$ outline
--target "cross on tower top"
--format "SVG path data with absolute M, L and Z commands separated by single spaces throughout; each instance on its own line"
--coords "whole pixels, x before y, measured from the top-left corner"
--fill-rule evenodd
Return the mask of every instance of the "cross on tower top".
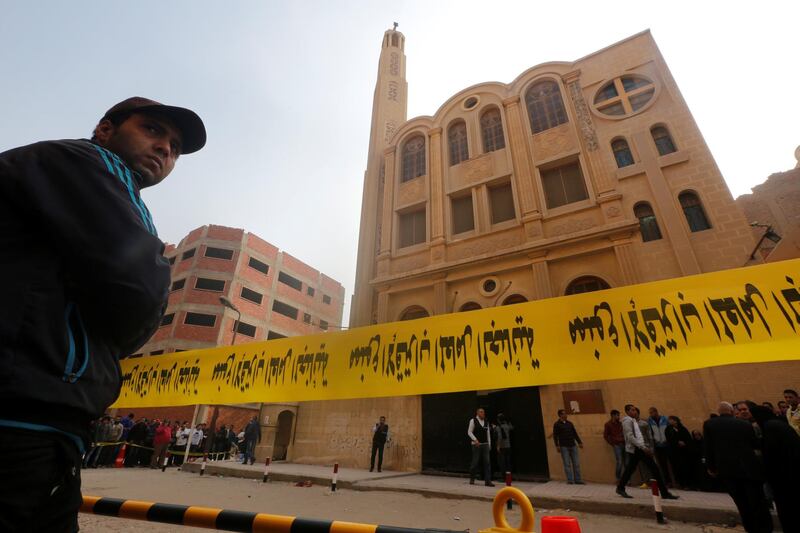
M 393 25 L 393 30 L 396 31 L 399 24 L 396 22 L 394 22 Z

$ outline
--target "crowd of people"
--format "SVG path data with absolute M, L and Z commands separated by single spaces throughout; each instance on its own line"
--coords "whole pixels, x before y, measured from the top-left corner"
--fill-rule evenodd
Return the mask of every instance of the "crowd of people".
M 204 423 L 198 424 L 192 431 L 190 422 L 141 418 L 137 419 L 132 412 L 126 417 L 106 415 L 92 423 L 93 442 L 83 459 L 83 468 L 93 468 L 113 466 L 123 445 L 125 445 L 124 466 L 129 467 L 137 466 L 155 468 L 162 467 L 166 458 L 168 466 L 181 466 L 188 443 L 191 459 L 208 453 L 215 459 L 227 459 L 233 456 L 252 463 L 254 459 L 253 450 L 254 444 L 260 440 L 260 428 L 256 419 L 238 432 L 230 425 L 222 424 L 212 430 Z
M 793 486 L 800 473 L 800 411 L 798 392 L 788 388 L 775 407 L 770 401 L 760 404 L 747 400 L 734 403 L 721 402 L 716 413 L 711 413 L 702 430 L 688 430 L 678 416 L 662 416 L 656 407 L 649 408 L 647 418 L 642 420 L 639 408 L 630 404 L 625 406 L 625 417 L 620 420 L 620 411 L 612 410 L 604 429 L 604 438 L 613 449 L 616 462 L 617 494 L 625 498 L 631 498 L 625 489 L 638 469 L 638 482 L 646 489 L 649 479 L 655 479 L 665 500 L 678 498 L 668 490 L 674 486 L 686 490 L 711 490 L 728 492 L 736 505 L 747 532 L 769 532 L 773 530 L 769 509 L 774 506 L 784 531 L 800 531 L 800 511 L 792 506 Z M 582 447 L 580 438 L 564 412 L 559 410 L 559 419 L 554 428 L 554 439 L 561 450 L 568 483 L 582 483 L 576 445 Z M 562 451 L 571 444 L 569 454 Z

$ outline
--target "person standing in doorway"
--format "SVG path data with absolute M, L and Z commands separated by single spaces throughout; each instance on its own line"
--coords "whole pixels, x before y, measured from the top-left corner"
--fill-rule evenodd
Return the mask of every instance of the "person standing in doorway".
M 381 416 L 378 423 L 375 424 L 373 428 L 373 434 L 371 455 L 370 472 L 374 471 L 376 454 L 378 455 L 378 464 L 377 468 L 378 472 L 382 472 L 382 466 L 384 450 L 384 447 L 388 439 L 388 435 L 389 427 L 386 423 L 386 418 Z
M 581 478 L 581 474 L 578 447 L 583 448 L 582 442 L 573 424 L 568 419 L 567 413 L 563 408 L 557 411 L 558 419 L 555 423 L 553 429 L 553 437 L 557 451 L 561 454 L 564 469 L 568 484 L 585 484 Z
M 608 444 L 612 447 L 615 458 L 615 479 L 618 481 L 621 477 L 624 469 L 625 444 L 622 426 L 620 419 L 620 412 L 615 409 L 610 412 L 610 419 L 605 423 L 604 430 L 604 438 Z
M 497 453 L 498 465 L 500 468 L 501 474 L 512 471 L 511 464 L 511 432 L 514 429 L 512 424 L 508 421 L 503 413 L 497 414 L 497 424 L 494 429 Z
M 261 442 L 261 430 L 257 415 L 253 416 L 251 420 L 245 428 L 244 433 L 244 456 L 242 464 L 247 464 L 248 459 L 251 465 L 255 463 L 255 445 Z
M 485 418 L 485 410 L 479 407 L 476 412 L 476 416 L 470 420 L 467 433 L 471 441 L 472 449 L 472 458 L 470 470 L 470 484 L 474 484 L 475 478 L 477 477 L 478 469 L 482 462 L 484 481 L 485 485 L 492 487 L 494 486 L 491 475 L 490 451 L 491 447 L 491 435 L 489 422 Z

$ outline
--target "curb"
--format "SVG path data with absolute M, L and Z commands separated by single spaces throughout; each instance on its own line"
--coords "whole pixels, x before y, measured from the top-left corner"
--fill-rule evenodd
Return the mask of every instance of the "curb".
M 537 509 L 568 509 L 572 511 L 650 519 L 654 516 L 651 503 L 638 503 L 599 501 L 584 499 L 574 499 L 528 495 Z M 713 508 L 671 506 L 665 501 L 664 512 L 668 520 L 685 522 L 736 525 L 739 521 L 739 516 L 736 510 Z M 389 492 L 418 494 L 424 497 L 492 502 L 495 495 L 462 494 L 431 489 L 371 485 L 370 480 L 350 481 L 339 480 L 336 487 L 359 491 Z M 208 463 L 205 474 L 261 480 L 264 472 L 256 470 L 247 470 Z M 318 485 L 327 486 L 330 482 L 330 477 L 279 473 L 272 471 L 269 480 L 289 482 L 309 480 Z M 200 473 L 200 464 L 189 463 L 181 466 L 181 472 Z M 381 480 L 415 475 L 411 473 L 381 478 Z

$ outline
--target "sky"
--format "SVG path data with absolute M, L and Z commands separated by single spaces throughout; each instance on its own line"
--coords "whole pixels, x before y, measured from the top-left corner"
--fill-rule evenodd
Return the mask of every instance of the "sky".
M 795 167 L 794 150 L 800 143 L 800 48 L 797 38 L 800 2 L 753 3 L 712 1 L 615 3 L 518 1 L 236 1 L 42 1 L 0 0 L 0 151 L 42 140 L 87 137 L 106 109 L 133 94 L 193 109 L 205 120 L 209 142 L 202 151 L 181 158 L 167 181 L 143 193 L 163 240 L 176 243 L 194 228 L 210 223 L 245 228 L 341 282 L 346 288 L 345 324 L 353 288 L 363 175 L 366 165 L 372 99 L 383 32 L 396 21 L 406 38 L 409 117 L 433 114 L 453 93 L 483 81 L 509 82 L 526 69 L 546 61 L 572 61 L 649 28 L 661 50 L 734 196 L 746 193 L 772 173 Z

